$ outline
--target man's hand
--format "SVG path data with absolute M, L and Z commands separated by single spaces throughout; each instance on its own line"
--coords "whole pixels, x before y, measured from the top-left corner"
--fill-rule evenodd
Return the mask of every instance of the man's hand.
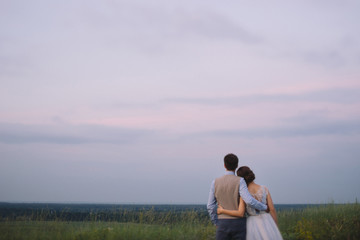
M 270 209 L 268 205 L 267 206 L 266 212 L 269 213 L 270 211 Z

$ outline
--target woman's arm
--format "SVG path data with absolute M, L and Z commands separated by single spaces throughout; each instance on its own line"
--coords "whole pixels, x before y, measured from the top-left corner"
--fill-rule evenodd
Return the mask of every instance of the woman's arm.
M 271 196 L 269 191 L 268 190 L 267 199 L 267 203 L 270 213 L 270 214 L 275 222 L 277 225 L 278 223 L 276 211 L 271 197 Z
M 245 212 L 245 205 L 246 205 L 243 199 L 241 197 L 240 200 L 239 209 L 237 210 L 227 210 L 223 208 L 223 207 L 219 205 L 217 210 L 217 214 L 225 214 L 236 217 L 243 217 Z

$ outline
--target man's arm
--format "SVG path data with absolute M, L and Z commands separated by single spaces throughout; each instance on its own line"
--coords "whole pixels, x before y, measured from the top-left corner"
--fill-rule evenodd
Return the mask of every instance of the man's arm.
M 242 178 L 240 178 L 240 184 L 239 189 L 240 195 L 246 204 L 249 205 L 254 208 L 260 210 L 267 210 L 267 205 L 264 204 L 258 201 L 254 198 L 252 196 L 249 192 L 245 180 Z
M 213 224 L 216 225 L 217 225 L 217 201 L 215 197 L 215 180 L 214 180 L 211 185 L 207 206 L 207 210 L 210 216 L 210 218 Z

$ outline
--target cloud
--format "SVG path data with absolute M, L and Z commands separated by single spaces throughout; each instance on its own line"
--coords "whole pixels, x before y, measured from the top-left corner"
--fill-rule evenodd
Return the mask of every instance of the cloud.
M 302 122 L 297 119 L 287 119 L 287 122 L 282 126 L 258 127 L 243 129 L 239 128 L 225 129 L 221 129 L 198 132 L 194 131 L 183 134 L 179 133 L 175 136 L 153 131 L 142 129 L 132 129 L 116 127 L 96 125 L 66 125 L 62 124 L 54 125 L 29 125 L 0 123 L 0 142 L 7 144 L 24 144 L 35 143 L 58 144 L 89 144 L 93 143 L 108 144 L 130 144 L 139 143 L 143 141 L 148 142 L 172 142 L 170 143 L 182 142 L 186 139 L 219 138 L 272 138 L 305 137 L 335 135 L 356 135 L 360 134 L 360 120 L 336 121 L 326 121 L 322 122 L 317 119 L 314 121 Z
M 180 23 L 181 29 L 184 29 L 190 32 L 190 33 L 203 36 L 207 38 L 218 39 L 230 39 L 241 42 L 251 44 L 260 43 L 264 41 L 263 38 L 255 34 L 244 28 L 238 23 L 231 20 L 227 17 L 223 15 L 217 13 L 205 12 L 199 12 L 195 14 L 191 14 L 187 13 L 182 16 L 179 16 L 181 19 Z
M 161 100 L 163 103 L 174 104 L 187 104 L 210 105 L 240 105 L 260 103 L 267 102 L 285 102 L 283 103 L 292 102 L 306 101 L 321 102 L 325 102 L 346 104 L 359 103 L 360 101 L 360 88 L 356 87 L 354 88 L 333 88 L 329 89 L 315 90 L 299 93 L 287 94 L 280 93 L 276 94 L 259 94 L 245 95 L 237 97 L 201 98 L 169 98 Z
M 145 2 L 137 3 L 133 1 L 123 1 L 120 3 L 109 3 L 98 6 L 87 7 L 82 13 L 82 18 L 78 18 L 90 31 L 97 30 L 102 32 L 113 40 L 117 39 L 117 42 L 127 40 L 138 45 L 151 45 L 157 42 L 164 42 L 175 41 L 200 37 L 208 39 L 217 40 L 229 39 L 248 44 L 261 43 L 264 39 L 260 36 L 243 27 L 240 23 L 216 11 L 199 6 L 195 7 L 190 7 L 185 4 L 168 4 L 161 2 L 153 2 L 149 4 Z M 133 38 L 136 36 L 142 38 Z
M 279 127 L 256 128 L 248 129 L 233 129 L 208 131 L 195 134 L 195 136 L 202 137 L 219 137 L 234 138 L 232 137 L 241 138 L 271 138 L 304 137 L 334 135 L 360 135 L 360 120 L 352 121 L 344 121 L 330 122 L 320 123 L 322 122 L 302 124 L 301 123 Z
M 347 59 L 344 58 L 338 51 L 334 50 L 330 51 L 323 52 L 315 51 L 311 51 L 304 53 L 303 57 L 305 61 L 311 64 L 320 64 L 324 65 L 328 67 L 339 67 L 343 66 L 347 63 Z
M 9 79 L 14 80 L 14 77 L 21 77 L 26 76 L 26 74 L 30 71 L 31 67 L 31 63 L 28 58 L 29 57 L 23 56 L 11 56 L 8 54 L 3 53 L 5 52 L 0 52 L 0 77 L 2 77 L 2 82 L 3 82 Z M 0 43 L 1 45 L 1 41 L 0 39 Z
M 11 144 L 39 143 L 58 144 L 76 144 L 99 143 L 122 144 L 129 144 L 139 140 L 144 137 L 151 135 L 151 131 L 142 129 L 131 129 L 116 127 L 110 127 L 98 125 L 30 125 L 18 124 L 0 123 L 0 142 Z

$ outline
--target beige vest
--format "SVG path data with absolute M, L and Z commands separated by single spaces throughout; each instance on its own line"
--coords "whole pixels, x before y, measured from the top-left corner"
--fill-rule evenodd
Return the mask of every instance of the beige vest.
M 217 201 L 224 209 L 231 210 L 238 210 L 239 204 L 239 198 L 240 200 L 239 192 L 240 178 L 234 175 L 225 175 L 215 180 L 215 196 Z M 217 216 L 220 219 L 231 219 L 238 218 L 224 214 L 221 214 Z

